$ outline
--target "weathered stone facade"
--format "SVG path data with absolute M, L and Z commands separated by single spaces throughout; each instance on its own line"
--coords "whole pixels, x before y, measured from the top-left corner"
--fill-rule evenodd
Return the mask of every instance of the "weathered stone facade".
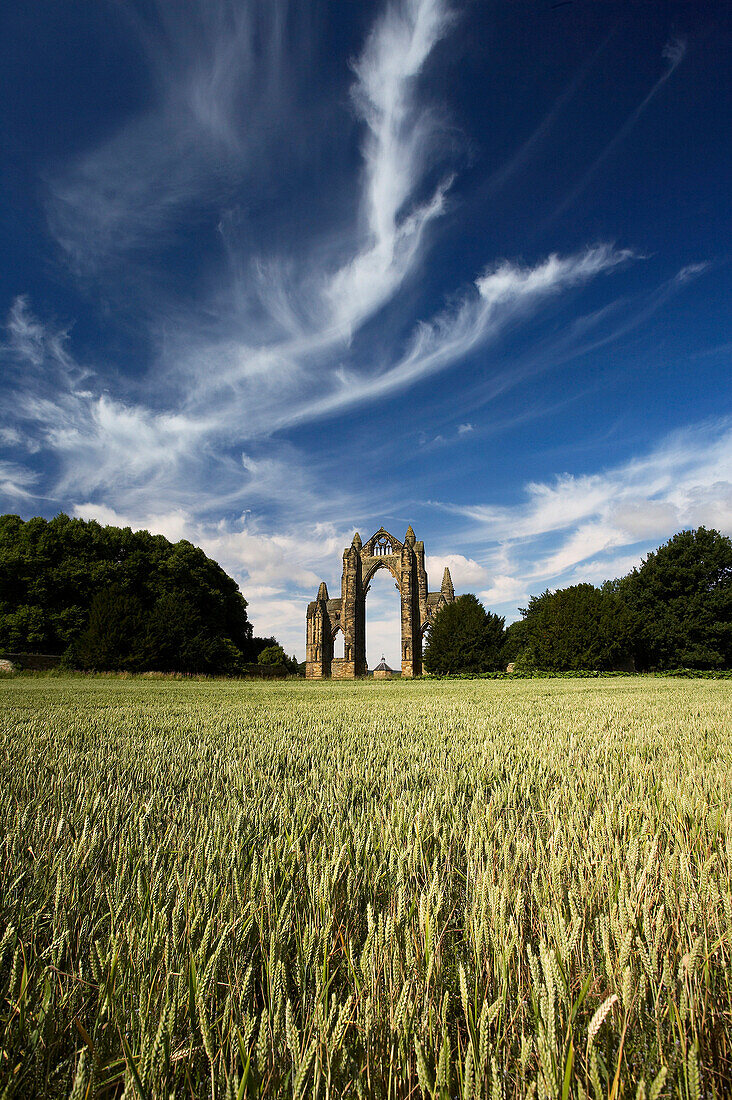
M 410 678 L 422 674 L 422 641 L 424 633 L 437 611 L 455 598 L 449 570 L 445 569 L 440 592 L 429 593 L 424 560 L 424 543 L 416 540 L 413 528 L 409 526 L 403 544 L 382 527 L 364 545 L 357 532 L 350 546 L 344 550 L 340 599 L 330 599 L 325 582 L 321 582 L 316 599 L 307 608 L 306 678 L 352 679 L 366 675 L 366 598 L 371 580 L 379 568 L 386 568 L 394 576 L 401 599 L 401 661 L 402 677 Z M 344 656 L 334 660 L 334 641 L 340 629 L 344 638 Z

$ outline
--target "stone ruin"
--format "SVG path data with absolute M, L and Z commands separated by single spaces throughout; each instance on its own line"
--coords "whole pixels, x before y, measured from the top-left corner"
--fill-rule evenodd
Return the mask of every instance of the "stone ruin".
M 366 599 L 371 579 L 381 567 L 393 574 L 401 600 L 401 673 L 403 678 L 412 678 L 422 674 L 422 644 L 424 633 L 441 607 L 454 601 L 455 597 L 449 569 L 445 568 L 440 591 L 429 593 L 423 541 L 418 541 L 410 524 L 402 543 L 382 527 L 363 545 L 357 532 L 350 547 L 344 549 L 340 599 L 330 599 L 325 581 L 321 582 L 316 599 L 307 606 L 306 677 L 310 679 L 353 679 L 367 675 L 366 646 Z M 339 630 L 343 633 L 344 658 L 334 658 L 334 644 Z

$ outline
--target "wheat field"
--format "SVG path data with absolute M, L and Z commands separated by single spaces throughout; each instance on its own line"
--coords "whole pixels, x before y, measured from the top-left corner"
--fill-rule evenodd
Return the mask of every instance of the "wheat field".
M 695 1098 L 732 1095 L 732 692 L 729 682 L 629 679 L 318 684 L 20 677 L 0 683 L 0 1097 L 382 1097 Z

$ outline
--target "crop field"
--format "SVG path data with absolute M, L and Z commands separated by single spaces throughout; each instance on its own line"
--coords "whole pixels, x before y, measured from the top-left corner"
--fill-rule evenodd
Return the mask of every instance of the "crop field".
M 626 679 L 318 684 L 20 677 L 0 682 L 0 1097 L 36 1097 L 382 1097 L 695 1098 L 732 1096 L 732 683 L 721 681 Z

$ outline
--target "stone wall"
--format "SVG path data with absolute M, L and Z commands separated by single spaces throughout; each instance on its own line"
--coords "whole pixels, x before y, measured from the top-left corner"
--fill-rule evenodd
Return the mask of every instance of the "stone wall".
M 355 662 L 346 660 L 345 658 L 333 658 L 331 662 L 331 678 L 336 680 L 353 679 L 356 677 Z
M 16 653 L 4 652 L 0 655 L 5 659 L 11 662 L 16 670 L 41 671 L 46 671 L 59 667 L 63 659 L 61 655 L 38 654 L 28 653 Z

